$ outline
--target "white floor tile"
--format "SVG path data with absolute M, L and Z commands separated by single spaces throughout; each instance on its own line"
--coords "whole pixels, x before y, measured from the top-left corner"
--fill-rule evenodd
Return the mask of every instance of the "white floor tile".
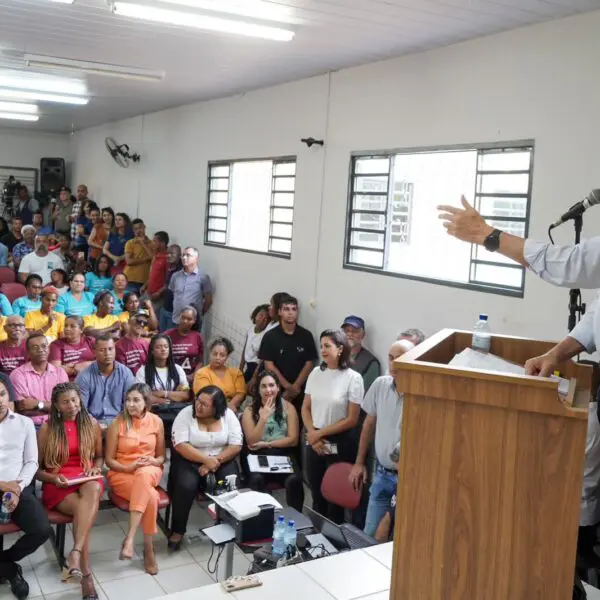
M 29 599 L 39 598 L 43 598 L 42 591 L 33 569 L 27 565 L 22 565 L 23 569 L 23 575 L 29 586 Z M 0 584 L 0 600 L 14 600 L 15 596 L 12 594 L 9 583 Z
M 243 575 L 247 574 L 250 564 L 245 555 L 237 550 L 234 551 L 233 568 L 233 575 Z M 210 577 L 217 581 L 222 581 L 225 577 L 225 569 L 226 557 L 224 550 L 219 560 L 217 573 L 219 578 L 217 580 L 213 574 L 209 573 Z M 201 565 L 208 574 L 208 562 L 202 562 Z M 214 569 L 215 556 L 210 563 L 210 567 Z
M 91 569 L 98 581 L 102 584 L 118 579 L 129 578 L 137 576 L 144 573 L 141 558 L 136 555 L 129 561 L 121 561 L 118 557 L 118 550 L 111 550 L 95 554 L 91 556 Z
M 81 586 L 79 585 L 71 585 L 69 586 L 65 586 L 64 590 L 51 594 L 45 594 L 44 598 L 48 600 L 81 600 L 82 595 Z M 98 582 L 95 582 L 95 588 L 100 600 L 109 600 Z
M 391 591 L 387 590 L 386 591 L 380 592 L 376 594 L 365 596 L 356 600 L 389 600 L 390 596 L 390 592 Z
M 147 574 L 144 574 L 134 577 L 103 583 L 102 587 L 109 600 L 144 600 L 166 594 L 164 590 L 155 579 L 155 578 Z
M 119 551 L 124 535 L 124 531 L 117 522 L 111 523 L 94 527 L 90 534 L 90 554 L 93 554 L 110 550 L 114 550 L 116 555 Z M 66 551 L 70 550 L 70 545 L 67 543 Z
M 98 512 L 94 526 L 96 527 L 108 524 L 113 524 L 116 522 L 115 513 L 122 512 L 117 509 L 105 509 Z
M 28 556 L 23 562 L 24 564 L 27 559 L 33 568 L 41 564 L 46 563 L 57 563 L 56 556 L 54 550 L 50 541 L 48 541 L 41 546 L 33 553 Z
M 155 578 L 167 594 L 213 584 L 213 579 L 196 563 L 177 567 L 164 570 L 161 563 L 159 563 L 160 572 Z
M 187 548 L 184 545 L 179 551 L 175 552 L 168 550 L 166 537 L 157 535 L 154 541 L 154 549 L 158 565 L 161 570 L 174 568 L 195 563 L 194 557 L 189 553 Z M 136 553 L 140 558 L 143 557 L 143 543 L 135 546 Z
M 207 538 L 199 538 L 192 540 L 185 540 L 181 550 L 187 549 L 196 562 L 202 563 L 207 561 L 210 555 L 212 547 L 212 542 Z
M 61 582 L 61 570 L 56 562 L 46 562 L 35 567 L 34 570 L 43 594 L 47 595 L 63 591 L 69 591 L 72 587 L 80 592 L 80 584 L 69 584 Z

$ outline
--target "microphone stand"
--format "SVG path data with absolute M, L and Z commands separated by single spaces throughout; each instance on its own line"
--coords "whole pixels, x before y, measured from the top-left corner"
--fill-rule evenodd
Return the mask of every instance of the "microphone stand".
M 586 308 L 586 304 L 582 302 L 581 292 L 580 289 L 571 289 L 569 292 L 569 305 L 568 332 L 572 331 L 577 323 L 585 313 Z M 583 223 L 582 215 L 580 214 L 573 219 L 575 232 L 575 243 L 576 245 L 580 243 L 581 234 Z

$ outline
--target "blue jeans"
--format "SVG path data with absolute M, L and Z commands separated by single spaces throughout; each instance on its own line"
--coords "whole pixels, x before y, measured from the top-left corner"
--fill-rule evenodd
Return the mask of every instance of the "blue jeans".
M 396 475 L 384 470 L 378 462 L 376 468 L 375 475 L 369 491 L 369 499 L 364 531 L 370 536 L 374 536 L 378 526 L 385 514 L 390 511 L 392 496 L 396 493 L 398 480 Z
M 159 328 L 160 332 L 162 332 L 172 328 L 176 326 L 172 319 L 173 312 L 161 308 L 159 314 Z

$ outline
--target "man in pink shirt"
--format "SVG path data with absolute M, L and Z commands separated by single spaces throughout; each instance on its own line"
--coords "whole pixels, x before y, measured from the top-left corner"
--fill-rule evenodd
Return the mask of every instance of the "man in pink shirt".
M 47 420 L 51 404 L 51 396 L 54 386 L 60 383 L 68 382 L 68 376 L 64 370 L 48 363 L 49 347 L 48 341 L 42 333 L 30 335 L 27 341 L 27 349 L 30 358 L 29 362 L 13 370 L 10 375 L 10 379 L 15 389 L 16 395 L 16 407 L 18 412 L 31 417 L 34 424 L 38 429 Z
M 149 312 L 141 308 L 128 320 L 128 333 L 115 344 L 115 357 L 116 361 L 128 367 L 135 375 L 142 364 L 145 364 L 148 356 L 149 340 L 142 336 L 149 321 Z

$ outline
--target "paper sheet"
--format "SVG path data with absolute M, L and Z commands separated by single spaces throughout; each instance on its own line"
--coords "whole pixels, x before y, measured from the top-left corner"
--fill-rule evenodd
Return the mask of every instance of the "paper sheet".
M 256 516 L 260 513 L 260 507 L 266 505 L 272 506 L 276 509 L 282 509 L 282 505 L 274 498 L 269 494 L 253 491 L 241 492 L 236 491 L 218 495 L 206 495 L 223 509 L 231 514 L 239 520 L 244 520 Z
M 268 460 L 268 466 L 264 467 L 260 466 L 258 460 L 258 455 L 249 454 L 247 458 L 249 468 L 251 472 L 260 473 L 270 473 L 277 474 L 279 473 L 283 474 L 292 473 L 293 469 L 288 456 L 272 456 L 270 455 L 266 456 Z M 271 471 L 271 467 L 277 467 L 276 471 Z

